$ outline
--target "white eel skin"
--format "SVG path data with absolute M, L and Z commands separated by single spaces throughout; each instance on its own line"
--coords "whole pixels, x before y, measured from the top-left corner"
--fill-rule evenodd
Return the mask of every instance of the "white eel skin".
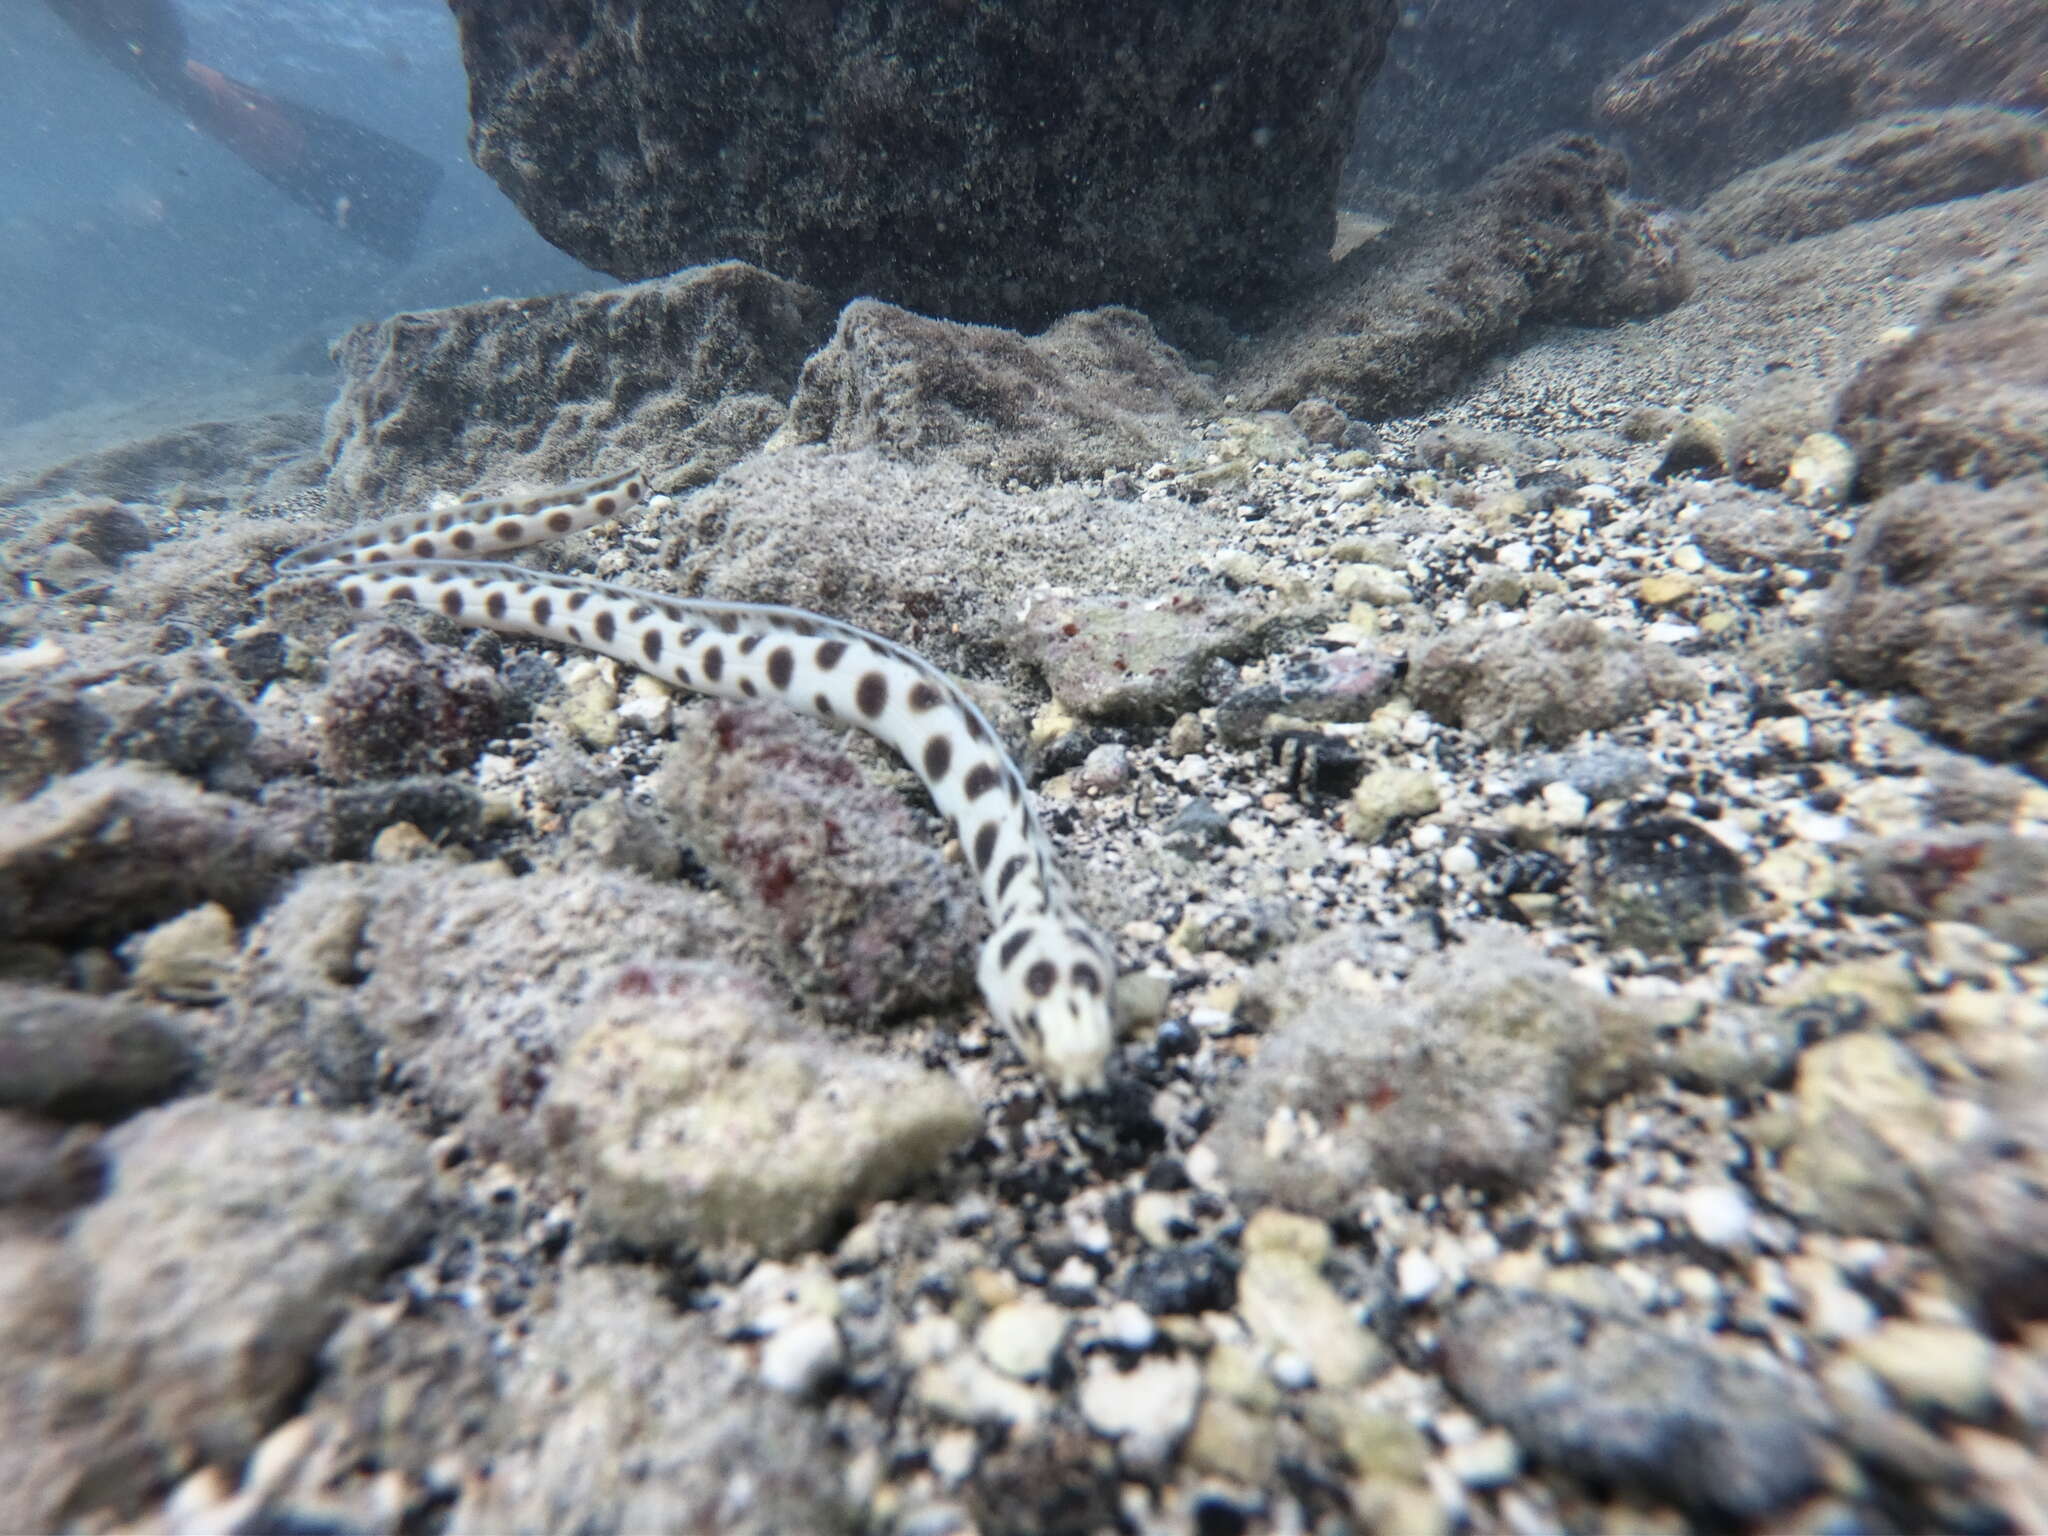
M 472 626 L 569 645 L 617 659 L 665 683 L 736 702 L 772 699 L 826 722 L 859 726 L 888 744 L 918 773 L 958 836 L 994 923 L 977 967 L 980 992 L 1019 1048 L 1063 1099 L 1102 1088 L 1113 1041 L 1114 950 L 1081 916 L 1018 770 L 982 713 L 941 671 L 909 650 L 857 627 L 789 607 L 676 599 L 586 578 L 455 558 L 509 551 L 559 538 L 642 505 L 648 488 L 642 473 L 628 471 L 523 497 L 464 501 L 418 517 L 381 521 L 355 533 L 292 552 L 277 562 L 280 575 L 326 577 L 357 610 L 410 602 Z

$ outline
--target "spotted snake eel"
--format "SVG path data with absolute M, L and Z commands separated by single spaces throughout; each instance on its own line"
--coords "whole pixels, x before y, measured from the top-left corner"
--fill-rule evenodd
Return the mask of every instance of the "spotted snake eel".
M 1019 1048 L 1064 1099 L 1102 1087 L 1113 1042 L 1114 949 L 1081 915 L 1018 769 L 981 711 L 950 679 L 922 657 L 865 629 L 790 607 L 678 599 L 579 576 L 548 573 L 474 559 L 548 542 L 641 507 L 649 489 L 640 471 L 625 472 L 511 499 L 468 499 L 418 516 L 380 521 L 280 558 L 278 575 L 328 578 L 352 607 L 369 611 L 408 602 L 471 626 L 565 644 L 616 659 L 670 685 L 737 702 L 771 699 L 826 722 L 859 726 L 896 750 L 922 779 L 938 809 L 956 831 L 993 922 L 976 975 L 984 1000 Z

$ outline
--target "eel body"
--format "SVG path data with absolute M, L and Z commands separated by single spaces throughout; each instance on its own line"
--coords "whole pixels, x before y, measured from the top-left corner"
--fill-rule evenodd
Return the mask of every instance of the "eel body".
M 870 631 L 802 610 L 777 606 L 678 599 L 579 576 L 553 574 L 468 558 L 547 542 L 639 507 L 647 495 L 644 475 L 631 471 L 522 497 L 462 501 L 428 514 L 380 521 L 351 534 L 290 553 L 277 563 L 281 575 L 328 578 L 357 610 L 411 602 L 464 624 L 568 645 L 616 659 L 668 684 L 733 701 L 774 700 L 826 722 L 860 727 L 887 743 L 917 772 L 954 829 L 991 915 L 994 930 L 981 951 L 977 979 L 985 1001 L 1020 1049 L 1063 1098 L 1101 1088 L 1113 1042 L 1114 949 L 1080 914 L 1019 771 L 983 714 L 951 680 L 924 658 Z

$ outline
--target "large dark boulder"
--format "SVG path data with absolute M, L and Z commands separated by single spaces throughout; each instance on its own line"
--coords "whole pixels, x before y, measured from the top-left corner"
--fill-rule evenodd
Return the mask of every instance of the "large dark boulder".
M 1245 297 L 1325 260 L 1334 234 L 1334 193 L 1364 86 L 1379 65 L 1395 13 L 1394 0 L 1279 0 L 1256 6 L 1201 0 L 1126 5 L 1092 0 L 878 0 L 841 5 L 789 0 L 451 0 L 469 77 L 473 155 L 549 241 L 589 264 L 628 280 L 661 275 L 691 263 L 743 258 L 842 298 L 861 294 L 957 318 L 1035 326 L 1063 312 L 1103 304 Z

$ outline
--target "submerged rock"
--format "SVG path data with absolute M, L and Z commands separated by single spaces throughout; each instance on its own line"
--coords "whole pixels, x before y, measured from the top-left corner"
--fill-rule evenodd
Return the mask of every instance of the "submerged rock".
M 1411 660 L 1410 689 L 1416 703 L 1440 719 L 1462 726 L 1497 744 L 1514 745 L 1532 741 L 1564 747 L 1582 732 L 1604 729 L 1635 717 L 1659 702 L 1698 697 L 1702 687 L 1692 667 L 1665 646 L 1604 629 L 1585 616 L 1566 615 L 1507 631 L 1488 625 L 1464 625 L 1426 644 Z
M 1378 66 L 1397 11 L 1391 0 L 1346 5 L 1290 0 L 1255 8 L 1207 3 L 1173 12 L 1106 10 L 1093 0 L 1034 0 L 1030 5 L 934 5 L 893 0 L 835 13 L 711 0 L 587 7 L 541 2 L 511 17 L 489 0 L 459 0 L 454 9 L 469 79 L 475 158 L 548 240 L 588 264 L 630 280 L 735 255 L 820 287 L 838 301 L 862 294 L 955 318 L 1036 325 L 1067 310 L 1174 298 L 1240 300 L 1323 260 L 1333 237 L 1335 188 L 1363 89 Z
M 1632 946 L 1653 954 L 1691 948 L 1711 940 L 1729 921 L 1746 913 L 1751 902 L 1741 859 L 1700 824 L 1679 816 L 1648 817 L 1590 835 L 1586 875 L 1587 901 L 1609 944 Z
M 1350 414 L 1373 418 L 1408 411 L 1451 389 L 1487 356 L 1510 345 L 1522 324 L 1545 321 L 1595 323 L 1667 308 L 1684 298 L 1690 287 L 1673 232 L 1623 195 L 1627 168 L 1619 155 L 1590 139 L 1567 137 L 1516 156 L 1390 252 L 1366 249 L 1341 264 L 1271 332 L 1243 345 L 1231 360 L 1227 379 L 1234 392 L 1266 408 L 1286 410 L 1306 398 L 1326 398 Z
M 1360 987 L 1342 937 L 1302 946 L 1280 960 L 1261 985 L 1274 1015 L 1274 1030 L 1222 1111 L 1209 1141 L 1234 1192 L 1335 1218 L 1354 1212 L 1359 1190 L 1375 1183 L 1420 1196 L 1456 1182 L 1493 1190 L 1525 1187 L 1545 1172 L 1563 1118 L 1575 1105 L 1611 1096 L 1634 1078 L 1650 1042 L 1648 1021 L 1578 985 L 1561 966 L 1510 940 L 1486 947 L 1470 943 L 1419 964 L 1402 989 L 1384 995 Z
M 1895 212 L 2015 186 L 2048 175 L 2048 130 L 2029 114 L 1975 106 L 1891 115 L 1831 136 L 1732 179 L 1709 198 L 1689 227 L 1704 243 L 1735 258 Z
M 807 361 L 780 441 L 826 443 L 839 450 L 874 446 L 890 454 L 918 457 L 941 453 L 1001 481 L 1014 478 L 1030 483 L 1082 478 L 1175 457 L 1189 447 L 1185 418 L 1213 414 L 1217 399 L 1176 352 L 1158 339 L 1149 321 L 1132 310 L 1106 309 L 1067 316 L 1039 335 L 934 320 L 872 300 L 857 300 L 842 312 L 834 338 Z
M 1620 1316 L 1597 1312 L 1557 1296 L 1478 1290 L 1457 1307 L 1445 1327 L 1447 1378 L 1481 1415 L 1505 1427 L 1536 1457 L 1578 1477 L 1673 1499 L 1698 1516 L 1753 1522 L 1820 1487 L 1823 1469 L 1817 1405 L 1808 1405 L 1794 1381 Z
M 681 1313 L 662 1294 L 657 1275 L 641 1268 L 598 1266 L 568 1271 L 557 1300 L 504 1371 L 502 1394 L 508 1412 L 489 1452 L 491 1476 L 466 1480 L 449 1524 L 457 1530 L 553 1530 L 571 1526 L 592 1536 L 657 1531 L 717 1531 L 736 1536 L 777 1536 L 786 1532 L 842 1533 L 855 1528 L 844 1490 L 845 1474 L 823 1418 L 751 1383 L 743 1357 L 720 1347 L 705 1319 Z
M 327 684 L 308 711 L 315 724 L 318 764 L 324 775 L 344 783 L 447 772 L 467 766 L 506 723 L 505 690 L 493 672 L 454 650 L 423 640 L 393 623 L 376 623 L 348 637 L 333 653 Z
M 58 780 L 0 820 L 0 929 L 14 939 L 94 940 L 125 934 L 213 899 L 240 914 L 254 909 L 307 857 L 301 825 L 227 797 L 199 789 L 168 773 L 130 765 L 95 768 Z
M 976 897 L 960 866 L 946 864 L 932 838 L 913 826 L 900 798 L 866 781 L 826 729 L 775 707 L 745 708 L 724 706 L 672 748 L 654 790 L 703 864 L 770 937 L 779 971 L 830 1018 L 864 1024 L 957 1000 L 969 990 L 975 966 Z
M 2048 768 L 2048 641 L 2039 619 L 2048 598 L 2048 477 L 2029 475 L 1986 490 L 1963 484 L 1920 482 L 1893 491 L 1867 510 L 1831 594 L 1824 630 L 1827 661 L 1838 676 L 1865 686 L 1909 690 L 1924 699 L 1934 732 L 1986 757 L 2015 760 L 2038 773 Z
M 763 441 L 776 426 L 805 355 L 822 337 L 828 321 L 811 290 L 730 260 L 618 289 L 477 303 L 397 316 L 354 329 L 336 347 L 344 382 L 326 420 L 324 451 L 332 490 L 374 506 L 467 491 L 481 479 L 557 484 L 644 459 L 665 486 L 704 481 Z
M 128 998 L 108 998 L 0 982 L 0 1107 L 33 1110 L 44 1115 L 84 1118 L 113 1117 L 171 1096 L 194 1072 L 199 1060 L 175 1021 Z
M 140 1415 L 143 1440 L 161 1456 L 180 1446 L 230 1466 L 240 1461 L 287 1412 L 322 1344 L 358 1294 L 397 1260 L 430 1223 L 426 1145 L 412 1133 L 382 1118 L 236 1105 L 202 1097 L 147 1113 L 113 1133 L 106 1144 L 112 1167 L 109 1194 L 79 1219 L 70 1246 L 92 1271 L 79 1339 L 84 1356 L 123 1384 L 122 1397 Z

